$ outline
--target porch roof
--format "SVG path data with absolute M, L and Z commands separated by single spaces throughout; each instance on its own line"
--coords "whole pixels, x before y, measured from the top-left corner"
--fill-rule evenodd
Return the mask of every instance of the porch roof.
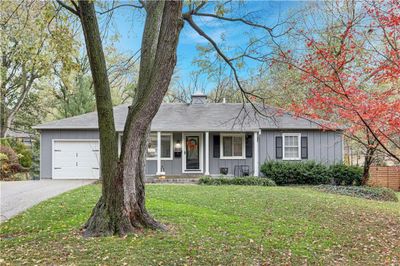
M 297 118 L 288 113 L 269 106 L 257 106 L 258 112 L 249 104 L 222 103 L 188 104 L 172 103 L 163 103 L 152 122 L 151 131 L 161 131 L 176 132 L 183 131 L 200 132 L 204 131 L 225 132 L 231 131 L 246 132 L 253 132 L 262 129 L 321 129 L 320 122 L 301 118 Z M 98 129 L 97 112 L 91 112 L 91 113 L 54 121 L 38 125 L 33 128 L 41 130 L 70 129 Z M 123 131 L 129 104 L 114 106 L 114 115 L 116 131 Z

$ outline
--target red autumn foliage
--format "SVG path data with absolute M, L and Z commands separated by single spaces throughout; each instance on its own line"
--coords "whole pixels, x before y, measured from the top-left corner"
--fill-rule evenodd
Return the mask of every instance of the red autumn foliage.
M 290 58 L 289 52 L 281 57 L 283 62 L 301 71 L 301 79 L 309 86 L 308 97 L 306 101 L 300 104 L 293 102 L 291 106 L 293 112 L 301 116 L 307 116 L 316 119 L 334 120 L 343 123 L 348 127 L 347 133 L 354 136 L 367 133 L 374 139 L 387 154 L 400 161 L 399 157 L 389 147 L 400 148 L 400 57 L 400 1 L 396 0 L 389 1 L 365 4 L 366 14 L 370 23 L 369 28 L 356 27 L 353 20 L 349 20 L 342 33 L 336 36 L 340 41 L 335 45 L 306 36 L 307 40 L 305 44 L 310 51 L 299 58 Z M 380 38 L 372 40 L 368 39 L 371 31 Z

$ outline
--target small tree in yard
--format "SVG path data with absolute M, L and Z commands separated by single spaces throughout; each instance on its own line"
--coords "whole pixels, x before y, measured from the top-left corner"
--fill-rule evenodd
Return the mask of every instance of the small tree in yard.
M 147 141 L 151 121 L 156 114 L 167 91 L 176 63 L 176 51 L 180 33 L 185 21 L 200 35 L 207 39 L 235 74 L 235 79 L 244 99 L 248 99 L 249 94 L 242 87 L 233 63 L 236 59 L 227 57 L 212 39 L 205 32 L 201 30 L 192 17 L 197 16 L 209 16 L 215 19 L 219 19 L 241 23 L 263 30 L 272 36 L 272 29 L 247 20 L 243 18 L 227 18 L 223 16 L 224 4 L 216 4 L 215 13 L 203 13 L 199 11 L 206 6 L 206 2 L 188 2 L 188 12 L 182 13 L 183 1 L 141 1 L 137 4 L 128 4 L 120 5 L 143 9 L 147 12 L 142 40 L 139 79 L 133 103 L 129 108 L 122 141 L 121 155 L 118 160 L 117 136 L 115 129 L 109 82 L 94 4 L 92 1 L 77 1 L 71 0 L 69 4 L 57 1 L 62 6 L 80 18 L 85 38 L 87 52 L 91 68 L 96 99 L 100 137 L 101 169 L 103 183 L 101 196 L 85 226 L 85 235 L 90 236 L 108 235 L 117 234 L 123 235 L 145 227 L 155 229 L 166 229 L 163 225 L 154 220 L 146 210 L 145 205 L 144 175 Z M 120 6 L 113 6 L 109 12 Z
M 355 10 L 345 23 L 341 32 L 334 33 L 327 38 L 316 39 L 312 34 L 303 31 L 299 33 L 305 38 L 308 52 L 298 57 L 293 56 L 291 52 L 282 50 L 280 55 L 276 62 L 287 64 L 289 68 L 297 70 L 301 73 L 301 79 L 308 88 L 307 99 L 302 103 L 295 102 L 291 105 L 291 109 L 300 116 L 306 116 L 316 119 L 334 120 L 343 123 L 347 126 L 346 133 L 349 137 L 358 141 L 366 147 L 363 184 L 367 182 L 369 169 L 374 153 L 378 149 L 400 162 L 399 156 L 391 148 L 400 148 L 399 138 L 400 134 L 400 91 L 399 87 L 400 69 L 400 53 L 399 49 L 400 31 L 400 1 L 392 0 L 381 4 L 373 2 L 362 5 L 363 14 L 358 16 Z M 323 126 L 329 129 L 333 125 L 322 122 Z M 364 15 L 368 24 L 360 25 Z

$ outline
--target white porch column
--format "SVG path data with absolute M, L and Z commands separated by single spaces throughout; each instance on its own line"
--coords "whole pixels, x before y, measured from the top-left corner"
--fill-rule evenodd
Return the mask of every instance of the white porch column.
M 157 170 L 156 175 L 161 175 L 161 133 L 159 130 L 157 133 Z
M 254 176 L 259 176 L 259 149 L 258 136 L 258 132 L 254 132 L 254 151 Z
M 210 175 L 209 168 L 209 132 L 205 132 L 205 173 L 203 174 L 207 175 Z

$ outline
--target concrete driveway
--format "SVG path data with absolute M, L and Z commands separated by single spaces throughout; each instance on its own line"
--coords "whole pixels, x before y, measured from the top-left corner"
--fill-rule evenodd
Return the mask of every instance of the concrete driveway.
M 47 199 L 55 196 L 67 191 L 95 182 L 95 180 L 39 180 L 35 181 L 30 181 L 0 182 L 0 221 L 4 221 L 39 203 Z

